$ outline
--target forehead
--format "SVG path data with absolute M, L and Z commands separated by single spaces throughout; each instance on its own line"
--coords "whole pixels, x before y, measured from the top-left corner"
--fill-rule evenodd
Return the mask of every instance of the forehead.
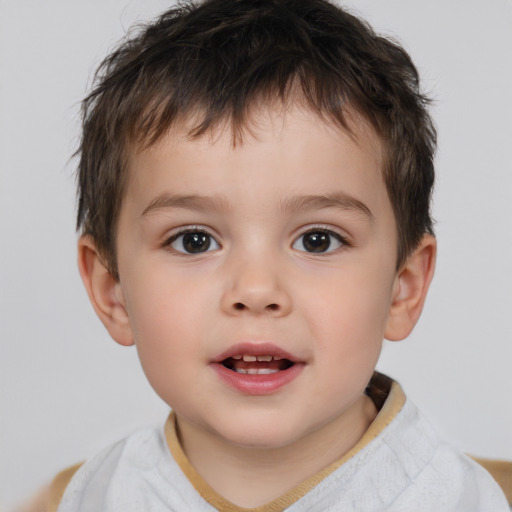
M 328 143 L 349 140 L 369 157 L 375 159 L 378 167 L 382 170 L 386 153 L 382 139 L 366 118 L 350 105 L 344 108 L 343 127 L 339 119 L 312 109 L 300 96 L 295 95 L 294 99 L 285 102 L 280 99 L 264 102 L 255 102 L 242 122 L 228 118 L 222 119 L 202 133 L 201 126 L 205 121 L 205 113 L 199 110 L 190 113 L 184 118 L 178 117 L 155 141 L 146 135 L 140 140 L 127 145 L 126 158 L 128 171 L 134 171 L 140 159 L 168 150 L 179 152 L 180 147 L 197 147 L 205 145 L 228 148 L 235 152 L 244 147 L 252 148 L 256 145 L 268 142 L 268 136 L 280 142 L 283 147 L 292 137 L 312 130 L 316 132 L 323 131 Z M 316 149 L 321 151 L 321 144 Z
M 197 138 L 190 138 L 187 126 L 175 126 L 155 144 L 133 154 L 129 160 L 127 189 L 121 205 L 118 232 L 119 237 L 142 228 L 150 212 L 181 219 L 186 223 L 200 222 L 229 223 L 233 229 L 254 229 L 269 232 L 272 226 L 314 222 L 327 222 L 327 211 L 343 211 L 358 223 L 370 223 L 387 244 L 395 244 L 397 236 L 395 219 L 382 173 L 382 146 L 379 138 L 368 124 L 354 116 L 350 120 L 350 132 L 321 120 L 315 113 L 299 108 L 261 111 L 252 119 L 250 128 L 245 131 L 243 141 L 235 145 L 228 125 Z

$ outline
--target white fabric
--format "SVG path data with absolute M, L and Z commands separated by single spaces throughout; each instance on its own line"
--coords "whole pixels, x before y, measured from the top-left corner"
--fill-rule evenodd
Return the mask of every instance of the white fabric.
M 494 480 L 482 467 L 439 440 L 429 425 L 409 400 L 391 423 L 377 437 L 301 499 L 285 510 L 292 512 L 510 512 L 505 497 Z M 166 444 L 163 429 L 152 429 L 136 433 L 107 449 L 80 468 L 71 481 L 57 512 L 211 512 L 215 510 L 195 490 L 172 457 Z

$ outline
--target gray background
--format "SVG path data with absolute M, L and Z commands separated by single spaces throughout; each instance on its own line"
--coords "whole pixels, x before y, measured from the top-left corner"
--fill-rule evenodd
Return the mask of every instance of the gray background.
M 170 4 L 161 0 L 0 0 L 0 503 L 0 509 L 8 510 L 64 467 L 88 457 L 98 449 L 140 427 L 163 422 L 168 410 L 147 385 L 133 349 L 121 348 L 111 341 L 94 315 L 81 285 L 75 263 L 73 154 L 78 136 L 77 108 L 96 65 L 133 22 L 148 19 Z M 436 100 L 434 112 L 441 138 L 437 162 L 438 178 L 434 207 L 439 245 L 438 269 L 421 322 L 411 337 L 402 343 L 386 343 L 379 368 L 398 379 L 443 435 L 460 448 L 477 455 L 512 459 L 512 414 L 510 372 L 512 357 L 512 106 L 512 4 L 510 0 L 429 0 L 353 0 L 350 5 L 386 34 L 397 37 L 411 53 L 422 74 L 424 87 Z

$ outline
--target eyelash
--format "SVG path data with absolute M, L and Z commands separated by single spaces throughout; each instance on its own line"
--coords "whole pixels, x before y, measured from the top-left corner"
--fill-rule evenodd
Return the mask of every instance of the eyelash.
M 349 247 L 350 244 L 345 237 L 334 231 L 324 226 L 312 226 L 293 240 L 292 248 L 304 253 L 321 255 L 326 254 L 330 254 L 337 251 L 343 247 Z M 171 236 L 163 242 L 162 247 L 169 247 L 179 254 L 188 255 L 203 254 L 220 248 L 220 244 L 212 234 L 204 228 L 199 226 L 191 226 L 182 229 Z M 305 245 L 305 238 L 308 235 L 322 235 L 326 237 L 313 241 L 313 245 L 317 243 L 316 247 L 311 246 L 311 239 L 309 250 Z M 186 250 L 184 243 L 199 243 L 197 251 L 192 251 Z M 339 245 L 333 249 L 331 249 L 333 238 Z M 195 239 L 185 240 L 186 235 L 195 235 Z M 181 248 L 172 246 L 181 239 Z M 297 247 L 301 240 L 303 249 Z M 201 244 L 206 244 L 206 248 L 201 247 Z M 328 245 L 323 248 L 321 244 Z M 211 248 L 212 243 L 215 245 Z
M 293 248 L 305 253 L 321 255 L 330 254 L 338 251 L 343 247 L 350 247 L 350 243 L 348 242 L 347 238 L 327 227 L 319 225 L 320 226 L 314 226 L 309 228 L 298 236 L 294 241 L 292 245 Z M 314 251 L 316 250 L 305 250 L 297 248 L 296 246 L 302 239 L 302 245 L 304 248 L 304 237 L 308 235 L 313 235 L 315 234 L 328 235 L 327 246 L 324 250 Z M 331 248 L 333 239 L 339 244 L 338 247 Z M 322 240 L 319 240 L 321 245 Z
M 204 228 L 197 226 L 190 226 L 180 230 L 164 241 L 163 247 L 169 247 L 179 254 L 188 255 L 202 254 L 221 248 L 215 237 Z M 207 241 L 202 243 L 207 243 L 206 250 L 201 250 L 196 252 L 185 250 L 184 243 L 186 243 L 184 237 L 189 234 L 192 235 L 207 237 Z M 180 240 L 181 237 L 181 244 L 183 251 L 173 246 L 174 243 Z M 216 246 L 212 249 L 209 249 L 212 243 Z

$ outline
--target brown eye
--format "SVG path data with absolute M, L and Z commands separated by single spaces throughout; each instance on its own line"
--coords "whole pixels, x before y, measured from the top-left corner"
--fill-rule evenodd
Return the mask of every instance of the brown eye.
M 307 232 L 302 235 L 294 242 L 293 247 L 295 249 L 311 253 L 326 253 L 331 252 L 339 248 L 343 245 L 343 241 L 342 237 L 335 233 L 327 230 L 316 230 Z
M 207 233 L 200 231 L 190 231 L 188 232 L 180 233 L 173 237 L 169 246 L 179 252 L 187 254 L 198 254 L 217 249 L 220 247 L 212 236 Z

